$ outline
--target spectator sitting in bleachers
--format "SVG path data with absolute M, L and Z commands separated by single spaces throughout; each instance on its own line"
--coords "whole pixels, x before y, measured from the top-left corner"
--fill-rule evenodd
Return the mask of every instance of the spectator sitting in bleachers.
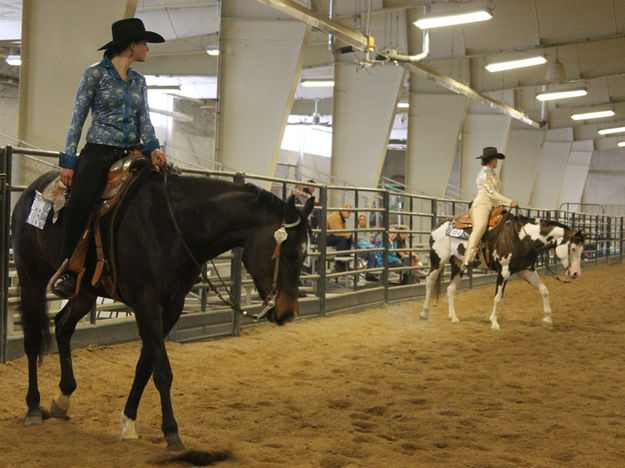
M 356 249 L 370 249 L 375 247 L 370 241 L 369 233 L 360 231 L 358 231 L 356 241 Z M 375 268 L 377 265 L 377 257 L 375 252 L 360 252 L 356 256 L 367 260 L 367 268 Z M 368 229 L 367 217 L 361 213 L 358 218 L 358 229 Z M 377 277 L 373 274 L 368 272 L 365 275 L 365 279 L 369 281 L 377 281 Z
M 326 246 L 335 246 L 337 250 L 341 251 L 346 250 L 350 250 L 352 245 L 352 235 L 348 231 L 343 233 L 331 233 L 327 235 Z M 346 221 L 350 218 L 351 212 L 346 210 L 339 210 L 327 216 L 326 227 L 329 230 L 344 230 L 348 229 Z M 335 271 L 345 271 L 346 267 L 345 262 L 339 261 L 335 261 Z M 344 204 L 341 208 L 351 208 L 350 204 Z

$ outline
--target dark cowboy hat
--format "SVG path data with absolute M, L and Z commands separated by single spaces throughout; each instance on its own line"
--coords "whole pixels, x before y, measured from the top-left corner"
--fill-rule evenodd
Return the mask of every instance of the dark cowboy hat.
M 505 155 L 497 151 L 497 148 L 493 147 L 487 147 L 483 148 L 483 154 L 477 157 L 476 159 L 485 159 L 489 160 L 497 158 L 498 159 L 505 159 Z
M 114 22 L 111 27 L 113 40 L 98 49 L 99 50 L 107 49 L 115 45 L 120 45 L 129 44 L 132 42 L 136 42 L 145 41 L 155 43 L 160 43 L 165 42 L 165 39 L 160 35 L 154 32 L 146 31 L 143 22 L 138 18 L 128 18 Z

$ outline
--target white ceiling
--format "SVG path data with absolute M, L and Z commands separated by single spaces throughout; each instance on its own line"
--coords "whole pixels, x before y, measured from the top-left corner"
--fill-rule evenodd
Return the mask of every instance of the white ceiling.
M 434 30 L 431 34 L 431 53 L 423 63 L 498 99 L 505 95 L 512 100 L 511 104 L 539 120 L 545 117 L 551 128 L 574 126 L 576 139 L 612 140 L 597 136 L 596 129 L 625 121 L 625 0 L 490 0 L 494 18 L 487 22 Z M 143 19 L 148 29 L 158 31 L 168 39 L 168 43 L 151 47 L 155 66 L 164 64 L 169 57 L 197 55 L 197 60 L 207 60 L 201 53 L 207 46 L 218 43 L 218 0 L 139 0 L 137 16 Z M 373 0 L 371 22 L 378 45 L 394 45 L 406 53 L 421 52 L 421 33 L 411 23 L 421 14 L 425 5 L 434 13 L 443 9 L 463 9 L 486 4 L 485 0 Z M 302 77 L 326 78 L 333 75 L 333 58 L 328 48 L 326 35 L 313 30 L 306 52 Z M 18 0 L 0 0 L 0 45 L 7 46 L 19 30 L 22 2 Z M 488 62 L 524 55 L 543 54 L 548 60 L 547 64 L 527 69 L 489 74 L 483 68 Z M 331 89 L 311 89 L 298 86 L 294 113 L 313 114 L 313 99 L 320 99 L 319 109 L 322 114 L 331 112 Z M 368 2 L 363 0 L 334 0 L 337 7 L 336 16 L 348 26 L 365 29 Z M 541 106 L 534 96 L 543 89 L 571 88 L 584 85 L 589 91 L 589 96 Z M 615 117 L 599 121 L 572 122 L 570 113 L 608 107 L 616 112 Z M 556 61 L 562 64 L 565 75 L 561 82 L 548 82 L 547 73 Z M 330 0 L 312 0 L 312 8 L 327 16 Z M 423 83 L 423 92 L 446 92 L 431 83 Z M 187 87 L 197 73 L 190 66 L 185 83 Z M 0 76 L 10 75 L 13 71 L 1 65 Z M 198 88 L 209 85 L 205 78 L 198 78 Z

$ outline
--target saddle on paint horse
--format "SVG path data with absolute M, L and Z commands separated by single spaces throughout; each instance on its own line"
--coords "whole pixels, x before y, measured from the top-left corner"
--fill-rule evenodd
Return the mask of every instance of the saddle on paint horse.
M 446 233 L 447 236 L 466 240 L 468 239 L 472 230 L 471 212 L 469 208 L 466 214 L 461 215 L 453 220 L 448 226 Z M 490 262 L 490 258 L 488 246 L 482 238 L 477 246 L 477 258 L 474 267 L 488 268 L 487 266 Z M 494 229 L 500 223 L 504 216 L 508 212 L 504 207 L 500 206 L 492 210 L 490 214 L 487 231 Z
M 102 223 L 103 217 L 112 211 L 107 221 L 109 228 L 109 251 L 113 250 L 114 235 L 112 231 L 117 210 L 131 187 L 145 169 L 151 166 L 150 160 L 144 157 L 140 151 L 135 150 L 132 154 L 115 162 L 110 168 L 106 185 L 101 197 L 101 201 L 96 205 L 83 234 L 72 256 L 62 264 L 50 281 L 49 288 L 54 294 L 58 295 L 53 286 L 59 276 L 67 270 L 77 273 L 76 289 L 72 297 L 79 293 L 81 282 L 86 271 L 87 253 L 93 242 L 97 259 L 91 281 L 92 287 L 101 284 L 112 297 L 117 298 L 114 262 L 108 262 L 102 240 Z M 67 203 L 67 189 L 58 176 L 42 192 L 42 199 L 51 203 L 54 208 L 53 223 L 58 217 L 59 212 Z

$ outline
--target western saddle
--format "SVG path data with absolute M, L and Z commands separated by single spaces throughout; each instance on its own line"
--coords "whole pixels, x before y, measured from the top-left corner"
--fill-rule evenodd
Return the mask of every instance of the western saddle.
M 479 266 L 486 269 L 490 262 L 490 256 L 487 242 L 482 237 L 477 247 L 477 252 L 479 260 Z M 495 208 L 491 211 L 489 218 L 487 230 L 493 230 L 502 220 L 507 211 L 503 206 Z M 466 214 L 460 216 L 454 219 L 453 226 L 456 229 L 460 229 L 469 232 L 472 228 L 471 213 L 469 208 Z
M 101 197 L 101 201 L 95 207 L 80 240 L 71 257 L 65 260 L 59 269 L 49 282 L 49 288 L 55 294 L 68 300 L 79 294 L 81 282 L 86 270 L 85 264 L 88 250 L 93 241 L 97 260 L 91 281 L 91 286 L 101 285 L 109 296 L 119 300 L 116 288 L 116 274 L 113 256 L 114 241 L 113 231 L 115 218 L 119 208 L 130 188 L 139 177 L 152 163 L 136 149 L 132 154 L 115 162 L 110 168 L 106 185 Z M 53 223 L 57 221 L 60 210 L 67 204 L 67 188 L 57 176 L 42 192 L 42 199 L 51 202 L 54 210 Z M 54 284 L 60 275 L 68 270 L 77 274 L 76 289 L 73 295 L 68 298 L 62 295 L 54 289 Z M 101 226 L 103 217 L 111 212 L 108 218 L 109 236 L 108 261 L 102 241 Z

